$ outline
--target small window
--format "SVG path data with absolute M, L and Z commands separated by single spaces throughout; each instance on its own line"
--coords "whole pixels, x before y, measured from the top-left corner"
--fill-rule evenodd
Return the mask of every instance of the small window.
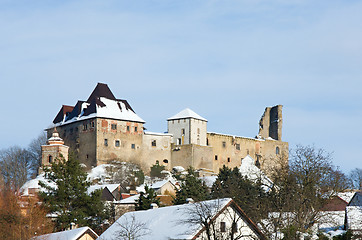
M 224 140 L 222 143 L 222 147 L 225 148 L 226 148 L 226 142 Z
M 138 132 L 138 127 L 134 127 L 134 132 Z
M 88 125 L 87 124 L 83 124 L 83 129 L 84 131 L 88 129 Z
M 166 158 L 165 160 L 164 158 L 163 163 L 168 164 L 168 160 Z
M 50 154 L 48 158 L 49 163 L 52 163 L 53 162 L 53 158 Z
M 206 145 L 209 146 L 209 139 L 207 137 L 206 141 Z
M 134 149 L 135 149 L 135 144 L 131 144 L 131 148 Z
M 108 139 L 104 139 L 104 145 L 107 146 L 108 146 Z
M 237 222 L 233 222 L 232 225 L 232 233 L 236 233 L 237 231 L 238 225 L 237 227 Z
M 94 125 L 94 121 L 91 122 L 91 127 L 94 128 L 95 124 Z
M 224 222 L 220 222 L 220 232 L 226 232 L 226 223 Z
M 89 157 L 88 153 L 86 156 L 86 159 L 90 158 Z
M 130 126 L 127 126 L 127 132 L 131 131 L 130 130 Z
M 185 135 L 185 129 L 183 127 L 181 130 L 181 134 L 184 135 Z
M 177 145 L 181 145 L 181 138 L 178 138 L 177 141 Z
M 119 140 L 115 140 L 115 147 L 120 147 L 120 141 Z
M 111 129 L 113 130 L 117 130 L 117 124 L 111 124 Z
M 280 153 L 280 148 L 278 147 L 276 147 L 276 154 L 279 155 Z
M 154 140 L 151 142 L 151 146 L 155 147 L 156 145 L 156 140 Z
M 218 156 L 216 154 L 215 156 L 215 160 L 218 160 Z
M 200 128 L 198 128 L 197 131 L 198 134 L 200 134 Z
M 236 150 L 240 150 L 240 144 L 236 144 L 236 146 L 235 144 Z
M 227 159 L 228 163 L 229 162 L 231 161 L 229 156 Z

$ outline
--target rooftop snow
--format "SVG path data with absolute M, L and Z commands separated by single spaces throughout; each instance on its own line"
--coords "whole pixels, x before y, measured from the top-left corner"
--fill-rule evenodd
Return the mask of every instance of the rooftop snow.
M 61 239 L 66 240 L 76 240 L 80 238 L 87 230 L 91 231 L 97 238 L 98 236 L 93 230 L 88 227 L 80 227 L 82 228 L 78 228 L 71 230 L 53 233 L 35 237 L 34 237 L 30 240 L 57 240 Z
M 271 187 L 272 189 L 273 183 L 256 165 L 255 167 L 255 161 L 251 156 L 247 155 L 243 160 L 242 158 L 242 163 L 239 169 L 240 173 L 245 177 L 254 182 L 258 181 L 260 178 L 262 185 L 262 189 L 263 187 L 264 191 L 269 191 Z
M 348 229 L 355 230 L 361 230 L 362 228 L 362 207 L 360 206 L 347 206 L 346 211 L 347 222 L 348 224 Z
M 104 184 L 100 185 L 92 185 L 87 189 L 87 193 L 89 194 L 95 191 L 95 190 L 107 188 L 111 193 L 115 190 L 121 185 L 119 184 Z
M 204 118 L 199 115 L 190 109 L 188 108 L 185 109 L 173 116 L 167 119 L 168 120 L 183 119 L 188 118 L 192 118 L 204 121 L 206 121 L 208 120 Z
M 144 228 L 146 235 L 140 237 L 139 240 L 154 239 L 160 240 L 179 239 L 189 239 L 201 230 L 201 226 L 185 221 L 186 216 L 189 215 L 197 203 L 192 204 L 187 204 L 165 207 L 143 211 L 129 212 L 123 215 L 111 226 L 98 238 L 104 240 L 119 239 L 117 233 L 122 229 L 118 226 L 126 226 L 132 222 L 133 220 L 140 224 L 144 224 Z M 229 197 L 224 199 L 212 200 L 201 202 L 209 207 L 212 211 L 212 215 L 214 215 L 229 203 L 231 200 Z

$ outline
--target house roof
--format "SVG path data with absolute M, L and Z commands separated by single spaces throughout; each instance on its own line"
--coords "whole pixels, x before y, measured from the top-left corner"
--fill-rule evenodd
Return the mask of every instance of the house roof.
M 168 120 L 174 120 L 181 119 L 192 118 L 204 121 L 206 121 L 208 120 L 204 118 L 199 115 L 190 109 L 188 108 L 185 109 L 173 116 L 167 119 Z
M 127 226 L 132 220 L 138 223 L 144 225 L 145 232 L 147 232 L 147 235 L 140 237 L 139 240 L 152 239 L 164 240 L 173 239 L 192 239 L 203 231 L 202 225 L 194 224 L 185 220 L 190 213 L 198 203 L 190 204 L 177 205 L 147 210 L 143 211 L 129 212 L 120 217 L 117 221 L 104 232 L 99 238 L 105 240 L 117 238 L 117 233 L 120 229 L 119 226 Z M 212 200 L 201 202 L 208 206 L 215 219 L 227 206 L 233 205 L 237 211 L 241 213 L 244 219 L 253 230 L 257 232 L 261 239 L 265 239 L 260 231 L 256 226 L 234 202 L 229 198 Z
M 136 122 L 145 123 L 145 121 L 136 114 L 130 105 L 126 100 L 116 99 L 107 84 L 98 83 L 96 87 L 93 91 L 89 97 L 87 101 L 78 101 L 74 107 L 70 106 L 63 106 L 55 118 L 53 122 L 56 125 L 54 126 L 66 124 L 74 122 L 97 117 Z
M 85 234 L 87 233 L 93 237 L 95 240 L 98 236 L 91 228 L 87 227 L 80 227 L 82 228 L 78 228 L 66 231 L 59 232 L 53 233 L 48 234 L 35 237 L 34 237 L 30 240 L 60 240 L 58 239 L 67 240 L 77 240 Z
M 154 189 L 155 190 L 157 190 L 161 188 L 166 184 L 169 182 L 175 187 L 175 184 L 169 179 L 165 179 L 167 180 L 163 180 L 155 182 L 147 187 Z M 140 186 L 136 188 L 137 192 L 145 192 L 145 184 L 144 184 L 140 185 Z
M 101 189 L 107 188 L 111 193 L 115 190 L 121 185 L 119 184 L 104 184 L 100 185 L 92 185 L 87 189 L 87 193 L 89 194 L 96 190 Z

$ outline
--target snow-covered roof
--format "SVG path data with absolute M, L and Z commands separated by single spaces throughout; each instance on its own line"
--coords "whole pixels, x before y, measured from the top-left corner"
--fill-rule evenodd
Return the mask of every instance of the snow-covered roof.
M 136 202 L 136 200 L 138 200 L 140 196 L 140 194 L 135 194 L 137 195 L 133 195 L 127 198 L 119 200 L 120 201 L 115 201 L 115 203 L 124 204 L 135 204 Z
M 54 188 L 56 188 L 57 187 L 55 183 L 51 182 L 50 182 L 43 176 L 46 174 L 42 173 L 35 178 L 28 181 L 20 188 L 20 192 L 22 196 L 26 196 L 29 195 L 29 189 L 36 189 L 40 191 L 46 191 L 46 189 L 41 187 L 39 184 L 39 181 L 41 181 Z
M 136 122 L 145 123 L 145 121 L 136 114 L 126 100 L 116 99 L 106 84 L 101 84 L 99 83 L 96 87 L 87 101 L 80 101 L 72 108 L 68 109 L 72 112 L 67 112 L 62 108 L 56 117 L 53 122 L 55 124 L 48 128 L 50 128 L 74 122 L 97 117 Z
M 347 224 L 348 229 L 362 231 L 362 207 L 360 206 L 347 206 L 346 211 Z
M 337 194 L 338 198 L 339 197 L 347 203 L 349 203 L 353 197 L 355 193 L 356 192 L 340 192 L 338 193 Z
M 144 134 L 147 135 L 162 136 L 168 136 L 172 137 L 173 135 L 174 134 L 166 133 L 158 133 L 154 132 L 144 131 Z
M 167 180 L 163 180 L 155 182 L 150 185 L 148 185 L 148 187 L 153 189 L 155 190 L 159 189 L 169 182 L 173 185 L 174 185 L 174 183 L 172 179 L 165 179 Z M 145 192 L 145 188 L 144 190 L 145 184 L 143 184 L 136 188 L 137 193 L 138 192 Z
M 77 240 L 84 234 L 88 231 L 88 232 L 96 238 L 99 236 L 90 228 L 88 227 L 80 227 L 82 228 L 78 228 L 66 231 L 59 232 L 53 233 L 48 234 L 35 237 L 34 237 L 30 240 L 61 240 L 59 239 L 66 240 Z
M 206 121 L 208 120 L 204 118 L 199 115 L 190 109 L 188 108 L 185 109 L 173 116 L 167 119 L 168 120 L 174 120 L 179 119 L 192 118 L 204 121 Z
M 194 203 L 192 204 L 185 204 L 159 208 L 142 211 L 130 212 L 123 215 L 101 235 L 98 239 L 106 240 L 119 239 L 116 233 L 121 230 L 120 226 L 127 226 L 134 220 L 136 223 L 144 225 L 143 230 L 148 234 L 138 238 L 139 240 L 154 239 L 160 240 L 179 239 L 190 239 L 202 229 L 200 225 L 199 225 L 184 221 L 190 213 L 195 207 L 195 205 L 200 203 Z M 229 197 L 224 199 L 212 200 L 201 202 L 210 207 L 213 217 L 223 208 L 232 201 Z
M 108 188 L 108 189 L 111 193 L 115 190 L 121 185 L 119 184 L 104 184 L 100 185 L 92 185 L 87 189 L 87 193 L 89 194 L 95 191 L 96 190 L 101 189 Z
M 260 178 L 262 185 L 262 186 L 265 191 L 269 191 L 273 186 L 273 184 L 272 180 L 267 177 L 256 165 L 255 167 L 255 161 L 251 156 L 247 155 L 242 161 L 241 165 L 239 169 L 241 175 L 245 177 L 254 182 L 258 181 Z

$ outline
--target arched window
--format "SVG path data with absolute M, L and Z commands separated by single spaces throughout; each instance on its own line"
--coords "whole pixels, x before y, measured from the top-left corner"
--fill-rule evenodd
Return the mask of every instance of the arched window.
M 276 154 L 279 155 L 280 151 L 279 147 L 277 145 L 276 150 Z
M 48 158 L 49 163 L 52 163 L 53 159 L 53 158 L 50 154 Z
M 163 163 L 168 164 L 168 160 L 166 158 L 165 160 L 164 158 Z

